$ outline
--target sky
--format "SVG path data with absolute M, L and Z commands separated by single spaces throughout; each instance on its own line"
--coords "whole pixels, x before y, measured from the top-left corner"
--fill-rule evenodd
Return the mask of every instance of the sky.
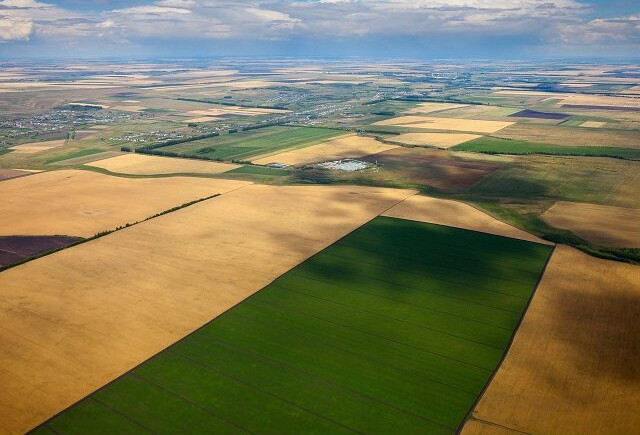
M 48 58 L 167 57 L 258 56 L 404 58 L 432 59 L 635 58 L 640 57 L 640 0 L 264 0 L 0 0 L 0 57 L 5 59 L 31 57 Z

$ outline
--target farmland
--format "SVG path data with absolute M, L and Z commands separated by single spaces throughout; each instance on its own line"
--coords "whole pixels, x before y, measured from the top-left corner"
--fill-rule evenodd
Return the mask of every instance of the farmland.
M 387 151 L 397 148 L 397 146 L 382 143 L 370 137 L 366 137 L 354 135 L 346 135 L 315 145 L 291 151 L 287 151 L 266 157 L 254 159 L 251 163 L 258 164 L 268 164 L 272 162 L 288 165 L 298 165 L 347 158 L 357 158 Z
M 569 230 L 584 239 L 603 246 L 631 248 L 640 248 L 640 209 L 636 209 L 580 203 L 558 202 L 541 216 L 544 220 L 555 227 Z
M 260 129 L 224 135 L 219 137 L 210 138 L 162 148 L 163 152 L 177 153 L 189 156 L 205 157 L 210 159 L 233 160 L 249 160 L 256 156 L 261 156 L 269 153 L 274 154 L 280 151 L 314 145 L 346 133 L 342 131 L 319 128 L 287 127 L 268 127 Z
M 0 397 L 0 434 L 23 433 L 170 345 L 269 283 L 299 263 L 414 193 L 410 191 L 352 186 L 268 186 L 252 184 L 22 265 L 0 273 L 0 287 L 3 291 L 0 309 L 7 326 L 0 331 L 0 347 L 11 351 L 0 354 L 0 383 L 3 393 Z
M 235 169 L 239 167 L 238 165 L 228 164 L 213 162 L 143 155 L 137 154 L 128 154 L 88 163 L 89 166 L 105 169 L 112 172 L 125 174 L 142 175 L 185 173 L 217 174 Z
M 114 177 L 87 171 L 66 170 L 46 172 L 4 181 L 0 185 L 0 194 L 3 199 L 3 211 L 0 221 L 0 235 L 67 235 L 87 237 L 138 221 L 184 203 L 244 186 L 249 183 L 237 181 L 179 177 L 155 179 L 135 179 Z M 30 219 L 20 219 L 26 212 Z M 55 202 L 47 201 L 51 198 L 58 198 Z
M 454 434 L 500 359 L 529 298 L 551 248 L 545 246 L 502 237 L 389 218 L 378 218 L 296 267 L 247 300 L 31 433 L 146 433 L 166 433 L 198 430 L 207 433 L 389 433 L 396 430 L 405 433 Z M 475 266 L 462 272 L 455 265 L 464 258 Z
M 469 151 L 485 153 L 502 154 L 526 154 L 563 155 L 605 157 L 609 157 L 633 159 L 640 159 L 640 149 L 603 146 L 567 146 L 539 143 L 513 139 L 505 139 L 490 137 L 483 137 L 478 139 L 455 146 L 453 150 Z
M 503 428 L 505 435 L 520 433 L 557 433 L 559 428 L 568 428 L 567 433 L 603 433 L 621 435 L 635 432 L 640 418 L 636 411 L 639 403 L 640 355 L 636 338 L 640 332 L 637 318 L 640 289 L 640 267 L 595 259 L 570 248 L 562 246 L 556 248 L 530 307 L 504 363 L 477 406 L 470 421 L 462 431 L 462 435 L 475 435 L 493 433 L 496 425 Z
M 416 129 L 464 131 L 486 133 L 494 133 L 507 127 L 513 124 L 513 122 L 493 121 L 452 118 L 420 116 L 404 116 L 377 122 L 374 125 L 386 125 Z

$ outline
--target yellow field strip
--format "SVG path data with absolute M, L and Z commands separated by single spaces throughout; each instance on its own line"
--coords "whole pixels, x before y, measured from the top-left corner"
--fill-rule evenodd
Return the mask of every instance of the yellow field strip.
M 116 173 L 140 175 L 187 173 L 218 174 L 226 172 L 241 166 L 239 165 L 200 160 L 177 158 L 154 156 L 131 153 L 89 163 L 88 166 L 92 166 L 105 169 Z
M 640 325 L 637 309 L 640 305 L 640 267 L 621 263 L 598 259 L 566 246 L 557 246 L 545 273 L 505 360 L 473 412 L 473 418 L 529 434 L 592 434 L 625 435 L 636 433 L 640 425 Z M 470 420 L 463 429 L 462 435 L 500 434 Z
M 511 226 L 496 219 L 467 204 L 457 201 L 447 200 L 418 195 L 409 198 L 387 211 L 384 216 L 393 217 L 437 224 L 477 231 L 541 243 L 552 244 L 526 232 Z
M 350 186 L 277 186 L 251 185 L 10 269 L 0 273 L 0 316 L 3 320 L 0 332 L 0 429 L 2 435 L 15 435 L 23 433 L 170 345 L 263 287 L 291 268 L 414 193 L 414 191 Z
M 320 144 L 264 157 L 253 160 L 252 163 L 262 165 L 276 162 L 281 164 L 290 165 L 297 165 L 350 158 L 357 158 L 390 150 L 399 147 L 396 145 L 391 145 L 380 142 L 370 137 L 365 137 L 352 134 L 339 137 Z
M 466 131 L 484 133 L 494 133 L 515 123 L 513 122 L 479 120 L 464 118 L 450 118 L 422 116 L 403 116 L 377 122 L 373 125 L 383 125 L 419 129 L 445 130 L 458 131 Z
M 640 209 L 627 208 L 583 203 L 566 202 L 562 201 L 553 205 L 541 218 L 554 227 L 569 230 L 585 240 L 607 247 L 632 248 L 640 248 Z
M 0 216 L 0 235 L 69 235 L 86 237 L 130 223 L 135 222 L 182 204 L 218 193 L 224 193 L 249 184 L 244 181 L 189 177 L 151 178 L 122 178 L 88 171 L 74 170 L 61 170 L 38 173 L 30 176 L 11 179 L 0 183 L 0 197 L 2 201 L 2 212 Z

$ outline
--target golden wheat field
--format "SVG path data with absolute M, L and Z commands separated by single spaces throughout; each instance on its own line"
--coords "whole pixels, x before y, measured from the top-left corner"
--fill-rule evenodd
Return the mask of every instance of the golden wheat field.
M 69 235 L 85 237 L 123 225 L 135 222 L 190 201 L 229 191 L 249 184 L 242 181 L 181 177 L 136 179 L 111 176 L 88 171 L 71 170 L 45 172 L 4 181 L 0 185 L 0 196 L 3 201 L 3 210 L 0 216 L 0 235 Z
M 88 165 L 108 170 L 115 173 L 141 175 L 188 173 L 219 174 L 240 167 L 239 165 L 214 162 L 191 159 L 164 157 L 136 154 L 127 154 L 89 163 Z
M 556 203 L 541 216 L 546 222 L 555 227 L 568 230 L 586 240 L 603 246 L 625 248 L 640 248 L 640 209 L 627 208 L 592 204 L 560 201 Z
M 25 432 L 186 335 L 269 283 L 283 273 L 415 192 L 406 190 L 344 186 L 277 186 L 251 185 L 5 271 L 0 276 L 0 287 L 3 291 L 0 308 L 4 326 L 0 333 L 0 375 L 3 394 L 0 398 L 0 434 L 15 435 Z
M 433 146 L 439 148 L 447 149 L 465 142 L 479 138 L 481 135 L 449 133 L 406 133 L 391 137 L 389 140 L 407 145 L 426 146 Z
M 386 125 L 409 128 L 454 131 L 464 131 L 484 133 L 494 133 L 515 123 L 513 122 L 467 119 L 421 116 L 403 116 L 377 122 L 373 125 Z
M 25 154 L 32 154 L 58 147 L 65 145 L 66 141 L 64 138 L 59 140 L 55 140 L 42 142 L 32 142 L 14 146 L 11 148 L 14 153 Z
M 276 162 L 281 164 L 290 165 L 298 165 L 349 158 L 356 158 L 374 154 L 398 148 L 398 145 L 391 145 L 380 142 L 372 138 L 351 134 L 339 137 L 320 144 L 267 156 L 258 158 L 252 161 L 252 163 L 262 165 Z
M 473 419 L 463 428 L 462 435 L 481 435 L 497 433 L 528 434 L 592 434 L 625 435 L 636 433 L 640 423 L 640 350 L 638 312 L 640 304 L 640 267 L 591 257 L 570 247 L 559 245 L 556 249 L 504 362 L 473 412 Z M 491 431 L 495 425 L 510 431 Z
M 419 195 L 415 195 L 406 199 L 386 212 L 384 216 L 406 219 L 443 225 L 493 234 L 541 243 L 549 243 L 535 236 L 504 223 L 469 205 L 459 201 L 447 200 Z

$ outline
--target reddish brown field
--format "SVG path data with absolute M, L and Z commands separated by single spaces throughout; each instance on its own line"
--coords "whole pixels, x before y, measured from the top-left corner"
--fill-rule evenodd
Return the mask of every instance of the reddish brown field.
M 25 259 L 33 257 L 39 254 L 55 250 L 69 245 L 81 239 L 80 238 L 65 236 L 9 236 L 5 237 L 0 237 L 0 267 L 11 265 Z
M 31 172 L 19 170 L 11 169 L 0 169 L 0 181 L 27 175 L 31 174 Z
M 467 190 L 485 176 L 495 171 L 502 165 L 498 162 L 494 162 L 478 160 L 470 160 L 453 157 L 447 152 L 436 150 L 420 148 L 396 148 L 396 149 L 369 156 L 362 159 L 371 162 L 377 162 L 380 166 L 380 171 L 376 178 L 382 177 L 387 181 L 391 181 L 432 186 L 444 190 L 463 191 Z

